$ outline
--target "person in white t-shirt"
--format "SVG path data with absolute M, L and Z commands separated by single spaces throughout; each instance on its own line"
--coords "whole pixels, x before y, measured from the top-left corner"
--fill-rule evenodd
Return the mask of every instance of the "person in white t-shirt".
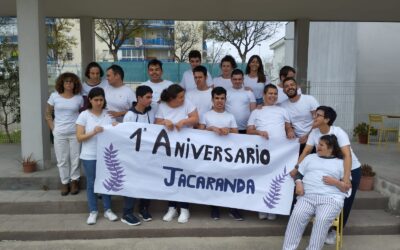
M 294 78 L 295 78 L 296 74 L 296 70 L 292 67 L 288 66 L 285 66 L 281 68 L 279 74 L 279 82 L 276 86 L 278 87 L 278 97 L 277 104 L 279 104 L 287 100 L 288 100 L 288 98 L 283 89 L 283 80 L 289 77 Z M 302 93 L 300 86 L 298 86 L 298 88 L 297 92 L 300 96 Z
M 332 222 L 340 212 L 343 206 L 343 202 L 346 196 L 346 184 L 341 180 L 343 177 L 343 162 L 340 148 L 335 135 L 325 135 L 321 137 L 317 146 L 317 154 L 308 155 L 299 165 L 299 172 L 295 180 L 298 199 L 291 215 L 286 229 L 284 241 L 282 249 L 287 250 L 297 249 L 298 245 L 301 241 L 302 235 L 311 218 L 315 217 L 309 244 L 307 249 L 323 249 L 325 239 Z
M 214 88 L 217 87 L 222 87 L 226 89 L 226 90 L 232 88 L 231 75 L 232 71 L 237 68 L 237 64 L 234 58 L 230 55 L 227 55 L 221 59 L 220 67 L 221 69 L 221 76 L 217 77 L 213 79 L 213 84 Z
M 314 97 L 310 95 L 298 94 L 298 86 L 296 80 L 290 77 L 284 79 L 283 84 L 285 94 L 290 98 L 279 105 L 284 108 L 288 111 L 291 121 L 293 127 L 297 138 L 299 138 L 300 147 L 299 154 L 300 155 L 304 148 L 309 134 L 312 128 L 313 119 L 316 109 L 319 105 L 318 101 Z
M 193 73 L 197 88 L 186 93 L 186 98 L 192 102 L 195 106 L 197 110 L 199 117 L 200 121 L 204 114 L 212 108 L 212 103 L 211 94 L 212 88 L 208 86 L 206 82 L 207 76 L 207 69 L 203 66 L 199 65 L 201 66 L 198 66 L 193 69 Z
M 196 108 L 190 101 L 185 98 L 185 91 L 179 84 L 173 84 L 166 89 L 165 88 L 161 94 L 161 103 L 158 108 L 156 115 L 155 124 L 163 125 L 169 130 L 175 130 L 179 131 L 183 128 L 188 127 L 192 127 L 198 124 L 199 118 Z M 185 202 L 179 202 L 180 208 L 180 214 L 178 220 L 179 223 L 186 223 L 190 217 L 189 204 Z M 163 216 L 163 220 L 168 222 L 178 215 L 177 208 L 178 202 L 170 201 L 168 205 L 168 212 Z
M 257 109 L 253 110 L 248 121 L 247 134 L 259 135 L 263 137 L 267 140 L 271 138 L 285 138 L 294 139 L 295 135 L 293 130 L 291 126 L 290 119 L 289 115 L 285 109 L 276 105 L 275 104 L 277 100 L 278 96 L 278 91 L 276 86 L 272 84 L 267 84 L 264 88 L 264 105 L 261 109 Z M 259 212 L 259 219 L 276 220 L 276 214 Z
M 246 133 L 247 124 L 250 114 L 256 107 L 256 101 L 253 92 L 249 90 L 245 90 L 243 86 L 243 79 L 244 75 L 242 70 L 238 69 L 232 70 L 231 78 L 232 84 L 232 88 L 227 90 L 227 96 L 226 109 L 229 113 L 233 114 L 236 120 L 238 127 L 239 133 L 244 134 Z
M 83 99 L 80 94 L 82 86 L 79 77 L 72 73 L 62 73 L 57 79 L 55 87 L 56 91 L 51 94 L 47 102 L 46 117 L 46 121 L 54 136 L 54 146 L 61 183 L 61 195 L 65 197 L 70 191 L 73 196 L 79 192 L 79 180 L 80 176 L 79 161 L 79 156 L 80 144 L 77 140 L 75 134 L 76 130 L 75 126 L 75 122 L 79 114 L 79 110 L 83 105 Z M 53 111 L 54 113 L 54 121 L 53 118 Z
M 201 60 L 202 60 L 200 51 L 196 50 L 191 50 L 188 55 L 191 68 L 183 73 L 182 79 L 180 83 L 180 84 L 186 91 L 190 91 L 197 88 L 196 87 L 195 81 L 193 75 L 193 69 L 198 66 L 201 65 Z M 207 72 L 207 84 L 212 87 L 212 79 L 211 75 Z
M 160 96 L 163 90 L 167 88 L 174 83 L 170 81 L 162 79 L 163 70 L 162 66 L 162 62 L 156 59 L 153 59 L 149 61 L 147 69 L 148 69 L 149 80 L 145 82 L 144 82 L 140 85 L 145 85 L 150 87 L 153 91 L 153 95 L 152 101 L 153 99 L 153 105 L 152 105 L 156 110 L 160 100 Z
M 82 83 L 82 89 L 81 93 L 84 98 L 85 102 L 84 108 L 85 107 L 86 108 L 88 104 L 87 96 L 90 90 L 95 87 L 100 87 L 104 89 L 108 84 L 108 82 L 106 79 L 102 79 L 103 75 L 104 77 L 104 72 L 100 65 L 96 62 L 92 62 L 87 65 L 85 72 L 86 80 L 86 81 Z
M 256 99 L 257 106 L 258 105 L 263 105 L 263 93 L 264 87 L 268 82 L 268 81 L 264 72 L 264 69 L 263 64 L 261 59 L 258 55 L 254 55 L 249 58 L 249 59 L 246 67 L 244 79 L 244 86 L 247 88 L 252 90 Z
M 97 197 L 94 192 L 94 186 L 96 175 L 97 143 L 97 134 L 103 132 L 103 126 L 112 124 L 115 120 L 109 115 L 105 109 L 107 104 L 105 98 L 105 94 L 102 88 L 97 87 L 90 90 L 88 96 L 89 102 L 88 109 L 82 112 L 79 116 L 76 122 L 76 137 L 80 143 L 82 141 L 82 148 L 80 156 L 85 171 L 86 179 L 86 187 L 89 211 L 90 213 L 86 223 L 89 225 L 96 224 L 98 214 L 97 201 Z M 102 198 L 104 209 L 104 217 L 111 221 L 115 221 L 119 218 L 111 211 L 111 196 L 109 195 L 102 194 Z
M 122 122 L 123 118 L 127 111 L 131 108 L 132 104 L 136 99 L 133 92 L 131 88 L 127 86 L 123 83 L 124 77 L 124 72 L 122 68 L 118 65 L 111 65 L 107 70 L 107 78 L 109 85 L 104 88 L 107 102 L 107 110 L 111 117 L 115 118 L 118 122 Z
M 227 94 L 226 90 L 222 87 L 215 87 L 212 91 L 212 101 L 213 105 L 212 110 L 208 111 L 202 117 L 200 121 L 199 129 L 203 129 L 205 130 L 212 131 L 221 136 L 227 135 L 230 133 L 238 133 L 238 131 L 235 119 L 233 115 L 225 111 L 226 96 Z M 238 221 L 242 221 L 243 218 L 238 209 L 229 208 L 229 215 L 233 218 Z M 211 217 L 215 220 L 221 219 L 220 218 L 219 208 L 216 206 L 211 206 Z
M 317 144 L 321 136 L 332 134 L 336 136 L 343 156 L 344 175 L 343 180 L 350 188 L 351 184 L 351 195 L 344 200 L 343 217 L 343 226 L 345 226 L 347 222 L 351 209 L 359 184 L 361 176 L 361 165 L 351 147 L 349 138 L 346 132 L 339 127 L 333 126 L 337 116 L 336 112 L 333 108 L 326 106 L 319 106 L 316 111 L 313 123 L 313 129 L 310 134 L 304 149 L 298 160 L 299 165 L 307 155 L 311 153 L 313 149 Z M 332 231 L 328 234 L 327 243 L 334 244 L 336 241 L 336 233 Z M 293 177 L 297 171 L 295 170 L 290 173 Z M 350 175 L 351 177 L 351 183 L 350 180 Z

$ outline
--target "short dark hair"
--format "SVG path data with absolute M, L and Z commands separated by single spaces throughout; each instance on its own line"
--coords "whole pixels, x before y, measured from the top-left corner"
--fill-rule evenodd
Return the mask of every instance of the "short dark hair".
M 89 91 L 88 96 L 89 101 L 88 104 L 88 109 L 92 109 L 92 103 L 91 105 L 90 100 L 98 96 L 102 96 L 104 99 L 104 104 L 102 108 L 103 109 L 105 109 L 107 105 L 107 104 L 105 96 L 105 92 L 104 92 L 103 88 L 99 87 L 94 87 L 96 88 L 93 88 Z
M 320 110 L 324 112 L 324 118 L 329 119 L 328 125 L 331 126 L 332 126 L 335 121 L 337 117 L 337 115 L 336 111 L 332 108 L 328 106 L 319 106 L 316 110 L 316 111 Z
M 211 95 L 212 99 L 215 95 L 219 95 L 224 94 L 226 99 L 227 93 L 227 92 L 225 88 L 219 86 L 214 88 L 213 89 L 211 93 Z
M 81 93 L 82 86 L 81 82 L 79 78 L 76 74 L 69 72 L 65 72 L 58 76 L 57 80 L 56 78 L 55 90 L 60 94 L 62 94 L 64 91 L 64 84 L 65 80 L 70 80 L 72 81 L 74 85 L 73 94 L 76 95 L 80 93 Z
M 164 102 L 168 102 L 174 99 L 178 96 L 178 94 L 185 91 L 185 89 L 181 86 L 178 84 L 172 84 L 167 88 L 162 91 L 160 98 L 160 100 Z
M 114 64 L 107 68 L 107 71 L 110 70 L 112 70 L 114 74 L 116 74 L 120 75 L 122 82 L 124 79 L 124 72 L 121 66 Z
M 192 58 L 200 58 L 201 61 L 201 55 L 200 51 L 196 50 L 191 50 L 189 53 L 188 58 L 189 56 L 189 60 Z
M 240 75 L 244 76 L 244 74 L 242 70 L 240 69 L 234 69 L 231 74 L 231 78 L 233 75 Z
M 332 155 L 336 157 L 336 158 L 343 159 L 343 155 L 336 136 L 332 134 L 328 135 L 324 135 L 320 137 L 320 141 L 324 141 L 327 145 L 328 148 L 332 149 Z
M 141 85 L 137 87 L 135 92 L 136 94 L 136 98 L 141 97 L 142 97 L 148 93 L 153 93 L 153 92 L 152 88 L 146 85 Z
M 193 73 L 197 72 L 201 72 L 205 75 L 203 76 L 207 76 L 207 68 L 201 65 L 198 66 L 196 66 L 193 70 L 192 69 Z
M 280 70 L 279 74 L 280 80 L 283 76 L 285 79 L 290 71 L 294 73 L 296 73 L 296 71 L 293 67 L 289 66 L 285 65 L 287 66 L 283 66 Z
M 91 68 L 98 68 L 100 72 L 100 77 L 103 77 L 104 76 L 104 72 L 100 65 L 96 62 L 90 62 L 87 66 L 85 70 L 85 75 L 88 79 L 89 77 L 90 79 L 89 74 Z
M 222 58 L 220 63 L 220 67 L 222 67 L 223 62 L 229 62 L 234 70 L 235 69 L 237 68 L 237 64 L 234 58 L 235 57 L 233 57 L 230 55 L 226 55 L 226 56 Z
M 163 66 L 162 68 L 163 63 L 159 60 L 157 59 L 153 59 L 149 61 L 147 67 L 148 68 L 152 65 L 156 66 L 158 65 L 161 69 L 162 70 L 163 70 Z
M 282 82 L 283 86 L 285 82 L 290 81 L 290 80 L 295 82 L 297 86 L 297 80 L 296 82 L 295 78 L 291 77 L 289 77 L 285 78 Z
M 273 84 L 269 84 L 265 85 L 263 92 L 265 95 L 267 93 L 268 89 L 273 89 L 278 90 L 277 87 Z

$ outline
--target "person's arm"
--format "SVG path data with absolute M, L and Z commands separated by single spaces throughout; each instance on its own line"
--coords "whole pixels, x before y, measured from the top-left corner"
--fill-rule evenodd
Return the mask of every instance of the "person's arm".
M 199 124 L 198 127 L 198 129 L 202 130 L 206 130 L 206 125 L 204 124 Z
M 108 114 L 113 118 L 117 118 L 123 116 L 128 112 L 126 111 L 108 111 Z
M 175 126 L 178 131 L 184 127 L 185 126 L 190 126 L 188 127 L 195 126 L 199 121 L 199 116 L 196 108 L 195 110 L 188 114 L 188 118 L 180 120 L 179 122 L 175 124 Z
M 298 161 L 294 169 L 290 171 L 290 175 L 292 178 L 296 178 L 295 177 L 298 172 L 298 169 L 297 169 L 299 165 L 304 159 L 304 158 L 312 152 L 313 148 L 313 146 L 311 145 L 306 144 L 306 145 L 301 155 L 299 156 Z
M 154 123 L 156 124 L 163 125 L 167 128 L 167 129 L 172 131 L 174 127 L 173 123 L 171 122 L 173 121 L 168 120 L 168 119 L 156 118 Z
M 97 134 L 103 131 L 103 127 L 99 126 L 97 126 L 92 130 L 94 131 L 87 132 L 85 131 L 85 127 L 81 125 L 77 124 L 76 127 L 76 136 L 78 141 L 81 142 L 85 141 L 91 138 Z
M 343 180 L 346 184 L 349 189 L 351 187 L 351 183 L 350 179 L 352 166 L 352 157 L 351 152 L 350 145 L 345 146 L 341 147 L 341 150 L 343 155 L 344 173 Z
M 239 132 L 238 133 L 238 128 L 230 128 L 230 133 L 233 133 L 238 134 Z
M 262 131 L 256 130 L 255 126 L 254 125 L 250 125 L 248 126 L 247 127 L 246 133 L 248 134 L 257 135 L 258 135 L 263 137 L 267 139 L 269 138 L 268 132 L 266 131 Z
M 285 129 L 286 135 L 288 139 L 295 139 L 296 137 L 293 129 L 291 123 L 287 122 L 285 122 Z
M 327 185 L 335 186 L 336 187 L 342 192 L 346 192 L 348 189 L 346 188 L 346 184 L 345 182 L 330 176 L 323 176 L 323 182 Z
M 249 108 L 251 112 L 252 111 L 255 109 L 256 109 L 257 105 L 256 107 L 256 102 L 252 102 L 249 104 Z
M 55 107 L 49 104 L 47 104 L 46 110 L 45 117 L 47 124 L 51 131 L 52 130 L 53 132 L 54 127 L 54 123 L 52 115 L 53 115 L 54 108 Z

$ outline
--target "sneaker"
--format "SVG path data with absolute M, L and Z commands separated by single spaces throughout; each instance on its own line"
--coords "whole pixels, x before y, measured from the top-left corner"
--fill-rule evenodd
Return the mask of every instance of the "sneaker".
M 211 218 L 215 220 L 219 220 L 220 218 L 219 208 L 217 207 L 212 207 L 211 212 Z
M 62 184 L 61 187 L 61 195 L 64 196 L 68 195 L 69 191 L 69 184 Z
M 176 208 L 172 207 L 170 207 L 169 206 L 168 211 L 163 217 L 163 220 L 168 222 L 172 221 L 173 218 L 177 216 L 177 212 Z
M 110 221 L 114 221 L 118 220 L 117 214 L 116 216 L 111 209 L 107 209 L 104 214 L 104 217 L 110 220 Z
M 276 214 L 268 213 L 267 215 L 267 219 L 271 221 L 276 220 L 277 219 L 277 215 Z
M 132 214 L 126 214 L 128 215 L 124 215 L 121 219 L 121 223 L 122 222 L 131 226 L 136 226 L 141 224 L 140 220 Z
M 71 192 L 70 190 L 71 195 L 75 195 L 79 193 L 79 181 L 77 180 L 72 180 L 71 183 Z
M 87 220 L 87 224 L 89 225 L 93 225 L 96 224 L 98 213 L 97 211 L 93 211 L 92 213 L 91 211 Z
M 152 217 L 150 213 L 149 213 L 147 208 L 143 208 L 139 213 L 139 217 L 140 217 L 144 220 L 142 221 L 148 222 L 152 220 Z
M 329 232 L 328 231 L 327 237 L 325 241 L 325 243 L 329 245 L 333 245 L 336 244 L 336 232 L 337 231 L 333 230 Z
M 178 218 L 178 223 L 184 223 L 188 222 L 189 217 L 190 219 L 190 214 L 189 209 L 181 208 L 180 210 L 180 214 Z
M 241 221 L 245 220 L 243 218 L 237 209 L 230 209 L 229 214 L 230 217 L 235 218 L 233 219 L 237 221 Z
M 263 220 L 267 219 L 268 215 L 268 213 L 259 212 L 258 214 L 258 218 L 261 220 Z

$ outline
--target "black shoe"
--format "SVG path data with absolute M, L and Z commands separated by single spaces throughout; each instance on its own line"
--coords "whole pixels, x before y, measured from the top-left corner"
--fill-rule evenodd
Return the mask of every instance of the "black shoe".
M 128 215 L 124 215 L 121 219 L 122 222 L 131 226 L 136 226 L 141 224 L 140 220 L 132 214 L 126 214 Z
M 152 217 L 150 213 L 149 213 L 147 208 L 143 208 L 139 213 L 139 215 L 143 220 L 143 221 L 147 222 L 152 220 Z
M 219 208 L 218 207 L 214 207 L 214 205 L 211 210 L 211 218 L 215 220 L 219 220 L 220 218 Z
M 238 221 L 242 221 L 244 220 L 242 216 L 237 209 L 230 209 L 229 214 L 233 219 L 234 217 L 234 220 Z

